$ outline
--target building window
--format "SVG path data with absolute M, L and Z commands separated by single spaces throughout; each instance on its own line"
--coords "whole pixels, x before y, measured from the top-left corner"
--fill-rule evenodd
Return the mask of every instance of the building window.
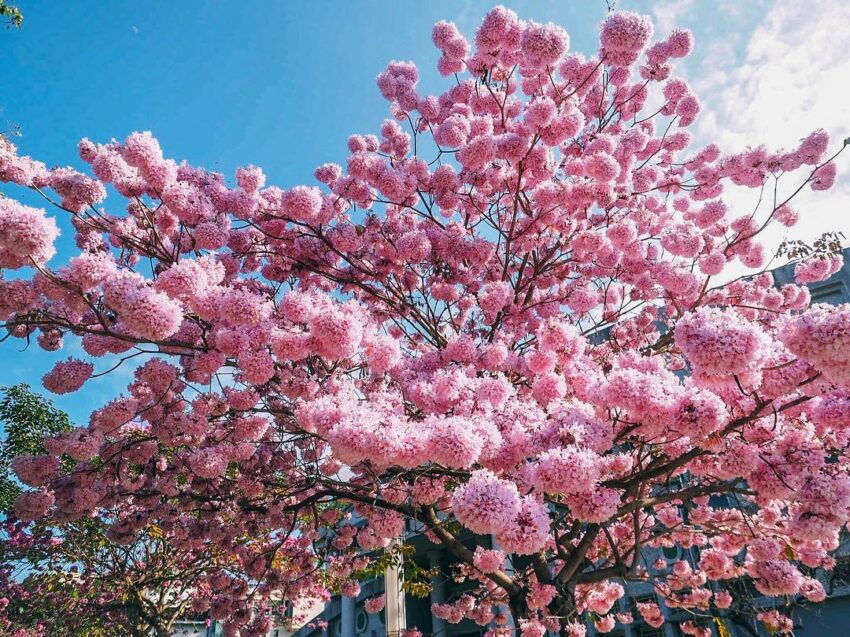
M 665 558 L 669 560 L 679 559 L 679 547 L 674 545 L 675 546 L 663 547 L 662 552 Z
M 367 615 L 365 611 L 361 609 L 357 612 L 355 622 L 356 629 L 357 633 L 363 633 L 367 630 L 369 620 Z
M 841 556 L 836 558 L 836 564 L 830 575 L 829 583 L 831 587 L 847 586 L 850 582 L 850 556 Z
M 820 303 L 839 304 L 846 299 L 847 294 L 841 281 L 831 284 L 810 288 L 811 298 L 811 303 Z

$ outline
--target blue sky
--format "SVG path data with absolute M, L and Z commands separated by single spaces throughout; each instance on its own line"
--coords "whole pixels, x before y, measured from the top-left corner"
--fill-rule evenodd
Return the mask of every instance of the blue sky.
M 375 1 L 247 2 L 58 2 L 19 0 L 25 16 L 24 29 L 0 32 L 0 131 L 19 124 L 24 136 L 15 140 L 21 151 L 52 165 L 81 165 L 74 148 L 82 136 L 101 142 L 139 130 L 153 130 L 168 156 L 232 175 L 235 167 L 252 163 L 263 167 L 272 183 L 283 187 L 310 181 L 314 167 L 328 161 L 343 161 L 348 134 L 375 132 L 388 110 L 373 81 L 390 59 L 415 60 L 422 74 L 421 93 L 436 93 L 448 86 L 435 70 L 438 53 L 429 40 L 432 24 L 440 19 L 454 20 L 470 38 L 481 18 L 495 3 L 476 0 Z M 616 7 L 653 14 L 660 36 L 677 24 L 695 30 L 697 50 L 684 71 L 714 113 L 702 130 L 702 135 L 725 138 L 733 145 L 760 132 L 770 141 L 795 134 L 797 124 L 807 131 L 816 120 L 850 124 L 846 106 L 820 107 L 833 98 L 812 99 L 811 74 L 797 87 L 808 110 L 798 112 L 759 101 L 764 91 L 781 90 L 789 71 L 811 72 L 804 62 L 815 54 L 811 42 L 786 43 L 803 27 L 828 29 L 829 24 L 847 23 L 847 10 L 839 0 L 816 0 L 810 11 L 801 13 L 793 0 L 756 0 L 746 3 L 729 0 L 619 0 Z M 571 49 L 594 53 L 598 24 L 606 12 L 605 0 L 536 0 L 525 2 L 503 1 L 526 19 L 558 22 L 570 31 Z M 79 350 L 47 354 L 33 346 L 22 353 L 19 341 L 0 343 L 0 385 L 26 381 L 38 388 L 40 377 L 55 361 Z M 91 381 L 85 391 L 55 400 L 82 424 L 90 411 L 118 393 L 127 375 Z M 834 61 L 824 73 L 841 66 L 848 43 L 833 39 L 834 59 L 818 51 L 819 64 Z M 69 257 L 72 240 L 66 229 L 55 264 Z M 759 86 L 765 68 L 780 76 L 779 87 Z M 3 185 L 2 192 L 38 206 L 29 193 Z M 122 203 L 111 197 L 106 206 Z M 833 90 L 826 81 L 819 90 Z

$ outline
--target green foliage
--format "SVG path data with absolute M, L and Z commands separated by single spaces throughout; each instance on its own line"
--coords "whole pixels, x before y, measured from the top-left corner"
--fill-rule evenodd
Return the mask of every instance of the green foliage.
M 408 544 L 401 543 L 392 545 L 387 549 L 378 552 L 372 555 L 370 563 L 365 568 L 352 572 L 352 578 L 361 581 L 365 581 L 383 576 L 389 568 L 399 568 L 402 575 L 401 587 L 404 592 L 413 597 L 422 598 L 428 597 L 431 591 L 431 579 L 440 572 L 437 568 L 427 569 L 420 566 L 412 559 L 416 551 L 415 547 Z
M 367 566 L 352 573 L 352 578 L 357 580 L 364 581 L 383 575 L 389 568 L 403 566 L 406 549 L 404 544 L 391 545 L 389 548 L 377 552 L 371 556 L 371 560 Z
M 427 569 L 420 566 L 410 559 L 404 563 L 403 576 L 401 587 L 404 592 L 412 597 L 423 599 L 429 597 L 432 590 L 431 580 L 440 574 L 439 568 L 431 568 Z
M 54 406 L 49 400 L 35 393 L 25 383 L 9 387 L 0 387 L 0 423 L 3 429 L 3 438 L 0 444 L 0 512 L 7 512 L 21 489 L 11 470 L 11 462 L 17 456 L 23 454 L 44 454 L 43 438 L 71 429 L 71 425 L 68 415 Z
M 57 637 L 106 637 L 110 635 L 151 635 L 155 621 L 168 624 L 185 611 L 188 598 L 180 593 L 185 584 L 208 570 L 220 568 L 216 551 L 188 557 L 173 546 L 159 527 L 151 525 L 141 530 L 132 544 L 115 544 L 109 538 L 108 532 L 116 514 L 105 511 L 102 515 L 67 521 L 44 518 L 26 526 L 32 542 L 17 544 L 0 535 L 0 563 L 16 574 L 25 594 L 9 595 L 10 603 L 4 614 L 13 626 L 30 629 L 42 624 L 46 634 Z M 0 515 L 8 511 L 22 487 L 11 469 L 13 459 L 22 454 L 45 454 L 43 439 L 72 429 L 68 415 L 22 383 L 12 387 L 0 387 Z M 73 467 L 74 459 L 65 456 L 60 466 L 63 473 Z M 6 634 L 0 621 L 0 637 Z
M 13 27 L 17 28 L 21 28 L 23 21 L 23 16 L 19 8 L 15 5 L 8 4 L 5 0 L 0 0 L 0 15 L 7 20 L 7 28 Z

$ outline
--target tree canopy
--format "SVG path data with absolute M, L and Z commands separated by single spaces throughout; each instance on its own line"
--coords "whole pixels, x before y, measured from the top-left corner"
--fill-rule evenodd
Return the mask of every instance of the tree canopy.
M 701 102 L 673 68 L 694 46 L 686 29 L 655 41 L 649 18 L 620 10 L 603 20 L 596 56 L 572 53 L 563 27 L 524 20 L 501 6 L 487 13 L 470 43 L 451 22 L 437 22 L 432 33 L 447 88 L 437 96 L 420 93 L 415 63 L 392 60 L 376 81 L 391 110 L 376 134 L 352 134 L 345 167 L 330 163 L 315 168 L 316 184 L 281 189 L 253 165 L 237 169 L 235 179 L 168 158 L 151 132 L 134 132 L 122 142 L 80 141 L 79 154 L 92 173 L 47 166 L 10 146 L 0 150 L 0 179 L 30 188 L 73 223 L 76 251 L 51 268 L 59 226 L 44 210 L 0 198 L 0 266 L 18 277 L 0 281 L 0 314 L 9 335 L 54 352 L 70 339 L 85 353 L 58 363 L 42 380 L 57 395 L 83 390 L 88 379 L 123 365 L 134 369 L 125 393 L 91 414 L 88 424 L 44 438 L 45 453 L 17 457 L 13 468 L 27 489 L 13 507 L 21 521 L 102 519 L 111 542 L 127 546 L 157 528 L 176 551 L 227 556 L 229 568 L 201 576 L 192 608 L 226 622 L 228 635 L 265 635 L 270 601 L 359 594 L 358 578 L 400 538 L 416 532 L 445 547 L 461 565 L 452 575 L 472 584 L 461 599 L 433 606 L 433 614 L 452 622 L 471 618 L 497 636 L 517 629 L 531 637 L 550 629 L 576 637 L 590 620 L 603 632 L 637 617 L 615 609 L 628 581 L 649 582 L 666 605 L 706 618 L 723 617 L 736 601 L 726 584 L 747 575 L 763 596 L 820 600 L 826 595 L 814 569 L 831 569 L 840 532 L 850 517 L 850 306 L 811 305 L 806 283 L 826 279 L 843 264 L 831 241 L 798 257 L 794 283 L 775 288 L 763 232 L 776 224 L 791 228 L 810 211 L 797 211 L 794 198 L 806 187 L 819 192 L 835 184 L 837 153 L 824 130 L 815 130 L 791 150 L 753 146 L 735 153 L 691 139 Z M 728 184 L 753 189 L 761 196 L 755 210 L 740 210 L 723 200 Z M 648 551 L 673 545 L 693 550 L 698 559 L 646 562 Z M 779 633 L 791 631 L 791 621 L 777 610 L 764 609 L 757 619 Z M 665 622 L 661 607 L 653 601 L 637 604 L 636 612 L 653 627 Z M 705 628 L 692 620 L 684 632 L 704 636 Z M 459 533 L 481 538 L 472 549 Z
M 204 594 L 205 578 L 229 568 L 229 560 L 225 554 L 204 550 L 177 549 L 155 524 L 144 524 L 132 538 L 116 538 L 112 532 L 115 519 L 110 513 L 67 520 L 45 518 L 31 524 L 16 520 L 10 505 L 21 489 L 11 467 L 16 458 L 28 459 L 45 453 L 42 438 L 69 432 L 72 428 L 67 415 L 24 385 L 0 388 L 0 422 L 3 426 L 3 439 L 0 448 L 4 523 L 0 536 L 0 598 L 5 600 L 0 609 L 0 634 L 18 637 L 106 637 L 120 633 L 135 637 L 168 636 L 175 621 L 192 613 L 193 598 Z M 67 456 L 62 460 L 64 471 L 72 471 L 75 461 Z

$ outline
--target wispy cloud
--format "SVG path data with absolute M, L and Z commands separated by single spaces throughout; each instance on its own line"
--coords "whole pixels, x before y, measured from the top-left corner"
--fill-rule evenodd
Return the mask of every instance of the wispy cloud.
M 683 18 L 694 8 L 695 0 L 661 0 L 653 5 L 652 12 L 657 32 L 660 36 L 666 36 L 674 27 L 681 26 Z
M 701 69 L 690 69 L 690 80 L 704 103 L 704 114 L 696 131 L 700 140 L 716 141 L 726 150 L 738 150 L 761 143 L 773 149 L 794 147 L 802 137 L 817 128 L 825 128 L 832 137 L 832 150 L 836 150 L 850 133 L 850 105 L 846 85 L 850 72 L 850 4 L 831 0 L 813 0 L 803 3 L 793 0 L 775 0 L 766 7 L 760 20 L 750 32 L 720 31 L 716 39 L 709 43 Z M 803 221 L 792 233 L 809 241 L 828 230 L 840 230 L 850 236 L 850 155 L 840 157 L 838 166 L 841 176 L 833 189 L 824 193 L 813 193 L 807 189 L 796 199 Z M 751 190 L 729 189 L 726 199 L 742 213 L 753 206 L 758 195 Z M 783 178 L 789 188 L 794 177 L 804 178 L 803 174 Z M 781 240 L 781 232 L 774 232 L 771 243 Z M 737 60 L 734 51 L 737 47 L 741 52 Z

